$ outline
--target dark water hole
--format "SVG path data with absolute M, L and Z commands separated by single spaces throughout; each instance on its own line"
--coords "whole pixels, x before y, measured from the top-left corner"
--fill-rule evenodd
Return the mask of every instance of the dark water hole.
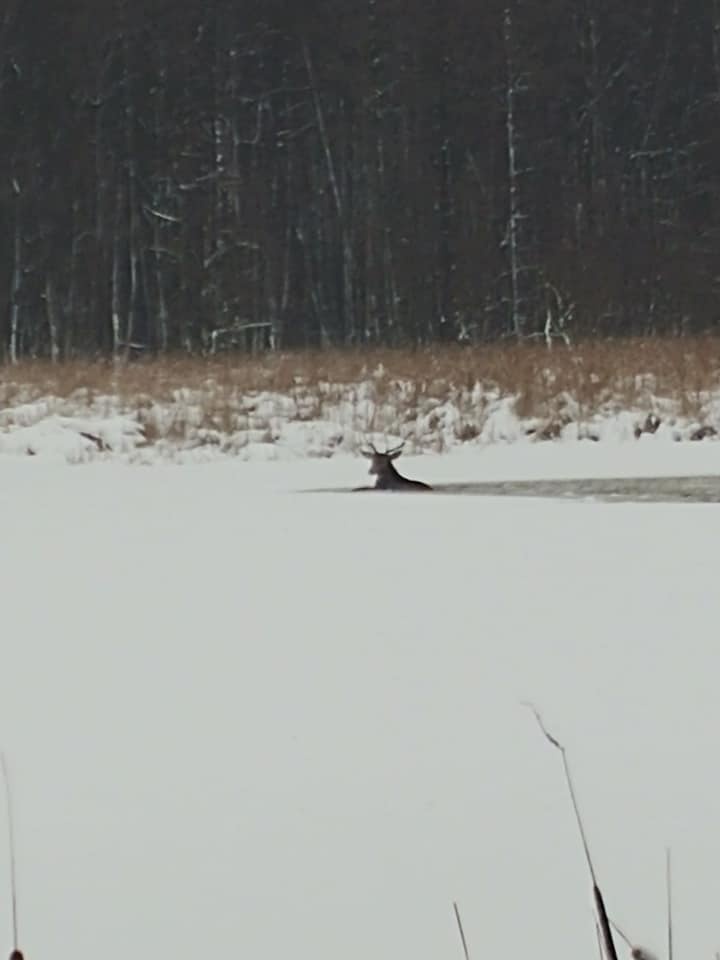
M 433 493 L 424 495 L 438 495 L 517 496 L 574 499 L 594 499 L 609 502 L 720 502 L 720 475 L 710 476 L 634 478 L 576 479 L 442 483 L 434 485 Z M 349 493 L 353 490 L 336 488 L 305 491 L 312 493 Z M 380 495 L 391 495 L 384 491 L 376 491 Z

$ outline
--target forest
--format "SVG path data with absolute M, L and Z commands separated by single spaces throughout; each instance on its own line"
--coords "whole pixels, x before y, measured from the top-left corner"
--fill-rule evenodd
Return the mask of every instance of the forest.
M 703 333 L 717 329 L 720 303 L 720 0 L 414 0 L 182 0 L 65 0 L 61 3 L 2 0 L 0 21 L 0 360 L 217 352 L 531 341 Z

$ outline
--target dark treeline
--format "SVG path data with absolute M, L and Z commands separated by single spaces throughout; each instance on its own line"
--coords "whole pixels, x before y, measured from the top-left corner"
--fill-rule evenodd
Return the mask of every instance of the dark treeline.
M 244 349 L 472 341 L 504 337 L 621 335 L 705 330 L 717 323 L 720 288 L 720 0 L 303 0 L 145 0 L 1 1 L 0 13 L 0 357 L 61 356 L 131 350 L 214 350 L 234 344 Z

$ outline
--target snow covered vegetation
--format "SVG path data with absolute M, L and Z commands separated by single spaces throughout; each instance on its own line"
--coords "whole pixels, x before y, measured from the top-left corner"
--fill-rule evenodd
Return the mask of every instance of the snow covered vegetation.
M 405 440 L 408 453 L 433 453 L 505 443 L 561 440 L 713 440 L 720 430 L 720 344 L 712 338 L 667 341 L 641 340 L 548 349 L 543 345 L 521 347 L 441 348 L 425 351 L 383 351 L 271 354 L 256 358 L 171 359 L 130 363 L 27 363 L 6 369 L 0 388 L 0 453 L 60 455 L 72 463 L 114 457 L 144 463 L 162 460 L 181 462 L 233 457 L 250 460 L 330 457 L 339 452 L 354 453 L 370 435 Z

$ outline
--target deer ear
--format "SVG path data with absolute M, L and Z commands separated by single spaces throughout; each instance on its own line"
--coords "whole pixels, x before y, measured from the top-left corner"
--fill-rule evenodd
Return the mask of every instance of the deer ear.
M 365 457 L 365 458 L 372 459 L 374 455 L 373 452 L 361 449 L 359 451 L 361 455 Z
M 398 458 L 401 454 L 403 449 L 399 449 L 399 450 L 391 452 L 389 455 L 389 459 L 394 460 Z

